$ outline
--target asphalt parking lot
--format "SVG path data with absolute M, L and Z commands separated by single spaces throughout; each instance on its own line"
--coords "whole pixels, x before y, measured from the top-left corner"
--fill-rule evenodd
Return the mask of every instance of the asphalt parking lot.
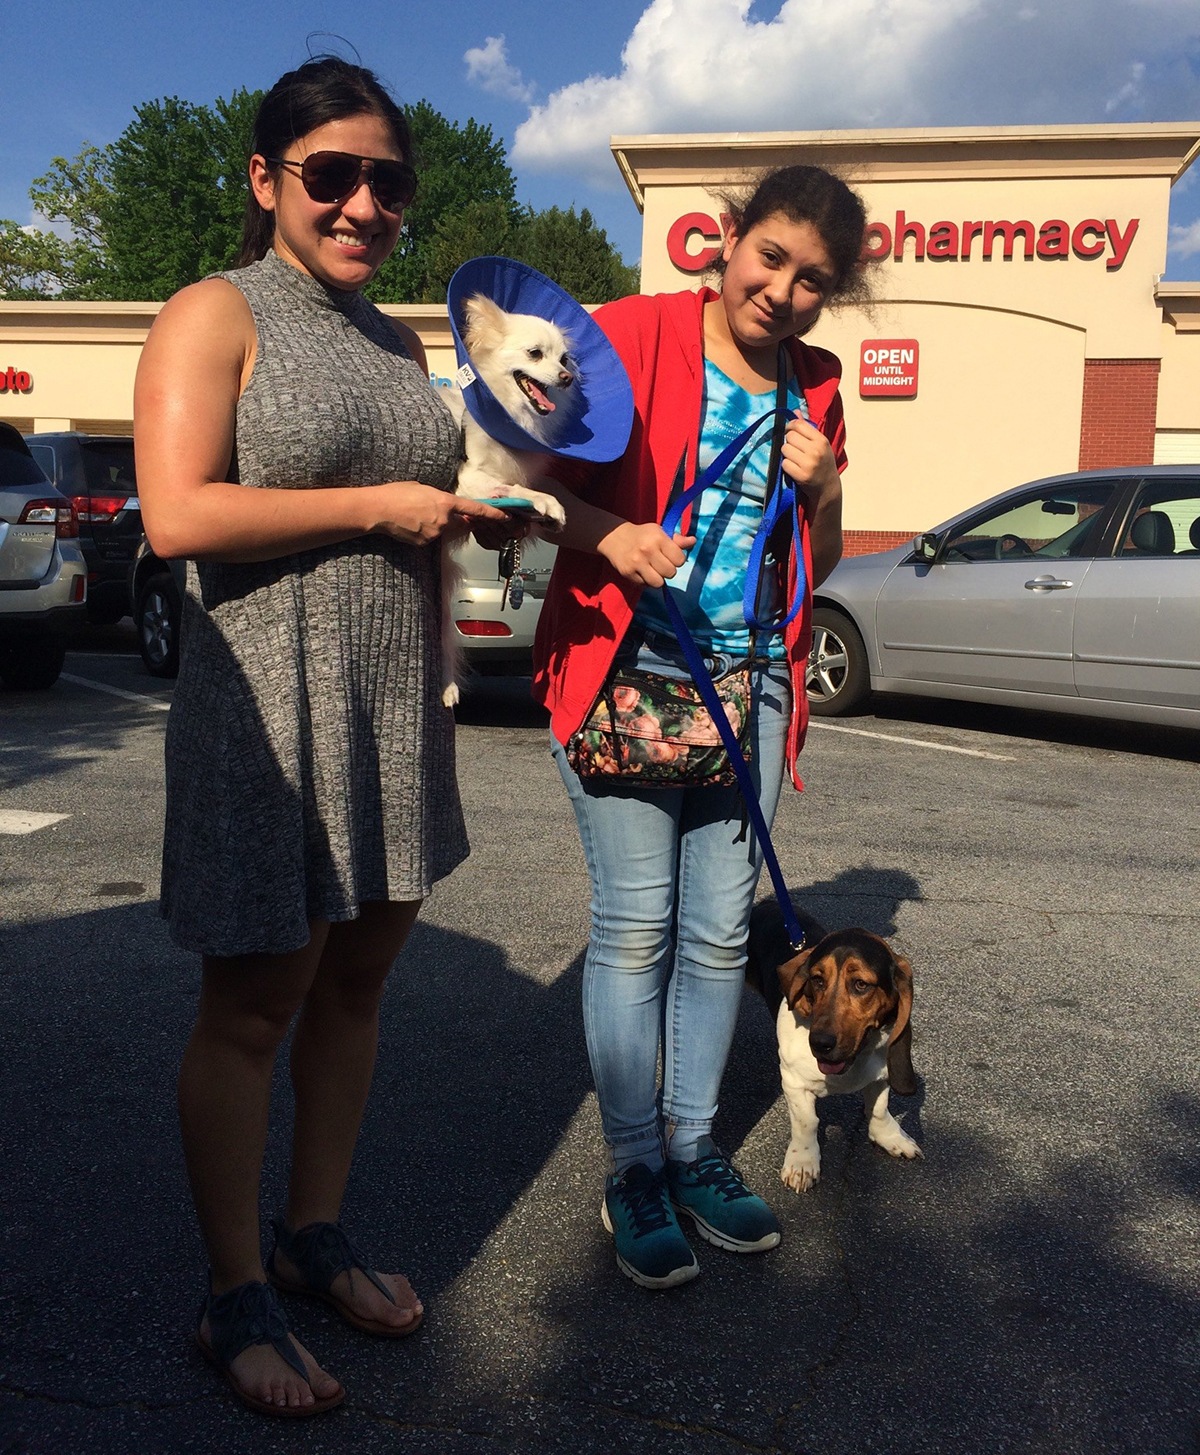
M 785 793 L 775 841 L 796 901 L 827 924 L 861 924 L 892 939 L 914 963 L 916 1096 L 893 1102 L 926 1159 L 896 1163 L 868 1145 L 858 1100 L 823 1104 L 823 1181 L 801 1198 L 778 1181 L 788 1129 L 767 1013 L 747 995 L 727 1079 L 717 1137 L 782 1218 L 784 1243 L 768 1256 L 739 1258 L 700 1244 L 701 1278 L 665 1296 L 640 1291 L 618 1274 L 598 1214 L 603 1160 L 577 1005 L 588 914 L 583 858 L 526 682 L 482 681 L 460 710 L 459 766 L 474 853 L 431 899 L 389 988 L 379 1069 L 344 1215 L 356 1241 L 410 1275 L 430 1310 L 421 1333 L 397 1345 L 358 1336 L 314 1305 L 296 1304 L 294 1327 L 350 1391 L 343 1409 L 299 1427 L 243 1412 L 189 1342 L 204 1275 L 174 1128 L 173 1081 L 198 982 L 197 965 L 169 943 L 156 914 L 162 737 L 171 687 L 144 676 L 126 626 L 88 637 L 50 693 L 0 693 L 0 1084 L 4 1105 L 0 1229 L 0 1452 L 331 1452 L 484 1455 L 525 1451 L 652 1455 L 1170 1455 L 1200 1452 L 1200 970 L 1200 742 L 1195 735 L 949 706 L 886 702 L 871 716 L 814 725 L 805 755 L 806 793 Z M 267 1212 L 280 1201 L 288 1106 L 282 1074 L 262 1199 Z

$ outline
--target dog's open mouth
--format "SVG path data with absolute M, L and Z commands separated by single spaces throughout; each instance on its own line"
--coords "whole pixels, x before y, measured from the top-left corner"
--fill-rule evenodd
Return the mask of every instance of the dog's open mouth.
M 827 1061 L 817 1058 L 818 1068 L 822 1074 L 827 1076 L 842 1074 L 850 1064 L 850 1060 L 835 1061 Z
M 545 415 L 554 411 L 556 407 L 535 379 L 519 370 L 514 372 L 514 376 L 519 386 L 529 399 L 538 414 Z

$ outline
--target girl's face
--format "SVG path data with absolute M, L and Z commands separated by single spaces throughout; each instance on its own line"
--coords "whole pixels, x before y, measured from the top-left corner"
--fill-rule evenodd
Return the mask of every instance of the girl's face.
M 345 291 L 357 291 L 368 283 L 395 247 L 403 221 L 403 210 L 387 211 L 380 207 L 363 173 L 354 191 L 339 203 L 321 203 L 309 198 L 296 167 L 268 168 L 265 157 L 255 155 L 250 164 L 251 184 L 259 204 L 275 215 L 274 248 L 282 258 L 328 286 Z M 386 121 L 369 113 L 325 123 L 283 149 L 282 160 L 299 163 L 316 151 L 338 151 L 361 158 L 405 161 Z
M 819 233 L 810 223 L 793 221 L 781 213 L 772 213 L 741 235 L 731 224 L 723 249 L 724 268 L 722 300 L 731 335 L 743 350 L 771 349 L 788 337 L 806 332 L 815 322 L 833 286 L 836 272 Z

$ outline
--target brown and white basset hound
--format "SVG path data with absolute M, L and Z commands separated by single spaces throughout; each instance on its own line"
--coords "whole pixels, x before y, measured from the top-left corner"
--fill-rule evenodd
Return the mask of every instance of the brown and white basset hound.
M 888 1107 L 889 1087 L 903 1095 L 912 1094 L 917 1085 L 911 1059 L 912 971 L 907 961 L 894 953 L 883 939 L 859 927 L 828 933 L 808 917 L 800 916 L 807 946 L 793 954 L 777 903 L 770 899 L 755 906 L 750 923 L 747 978 L 775 1013 L 782 1083 L 790 1114 L 791 1136 L 781 1171 L 782 1182 L 799 1193 L 810 1189 L 820 1178 L 820 1155 L 816 1101 L 829 1093 L 862 1093 L 870 1140 L 894 1157 L 915 1158 L 923 1155 L 917 1143 L 904 1132 Z

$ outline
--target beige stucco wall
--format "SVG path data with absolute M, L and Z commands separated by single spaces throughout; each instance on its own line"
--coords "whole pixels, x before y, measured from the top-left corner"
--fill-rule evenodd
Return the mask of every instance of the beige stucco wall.
M 1132 218 L 1139 224 L 1120 267 L 1109 268 L 1111 241 L 1088 233 L 1085 246 L 1105 244 L 1100 257 L 1034 258 L 982 259 L 983 239 L 975 237 L 968 261 L 915 261 L 911 242 L 902 259 L 879 264 L 875 312 L 827 312 L 810 338 L 841 356 L 849 443 L 846 523 L 851 530 L 917 531 L 978 500 L 1027 479 L 1077 467 L 1085 360 L 1116 358 L 1161 359 L 1157 425 L 1163 440 L 1200 457 L 1200 284 L 1155 284 L 1165 265 L 1169 188 L 1200 148 L 1200 125 L 1118 127 L 616 138 L 614 156 L 644 214 L 643 287 L 647 292 L 697 286 L 701 277 L 671 264 L 666 237 L 677 219 L 694 211 L 717 222 L 721 208 L 708 189 L 730 184 L 752 169 L 800 160 L 833 164 L 864 193 L 870 219 L 893 228 L 897 211 L 929 228 L 942 221 L 1113 222 L 1117 235 L 1128 236 Z M 9 367 L 31 375 L 30 392 L 0 391 L 0 417 L 23 428 L 129 429 L 137 359 L 159 304 L 18 304 L 0 300 L 0 378 Z M 921 348 L 916 398 L 860 398 L 858 376 L 863 341 L 916 338 Z M 414 327 L 425 343 L 431 375 L 449 378 L 456 364 L 445 310 L 434 305 L 385 308 Z

